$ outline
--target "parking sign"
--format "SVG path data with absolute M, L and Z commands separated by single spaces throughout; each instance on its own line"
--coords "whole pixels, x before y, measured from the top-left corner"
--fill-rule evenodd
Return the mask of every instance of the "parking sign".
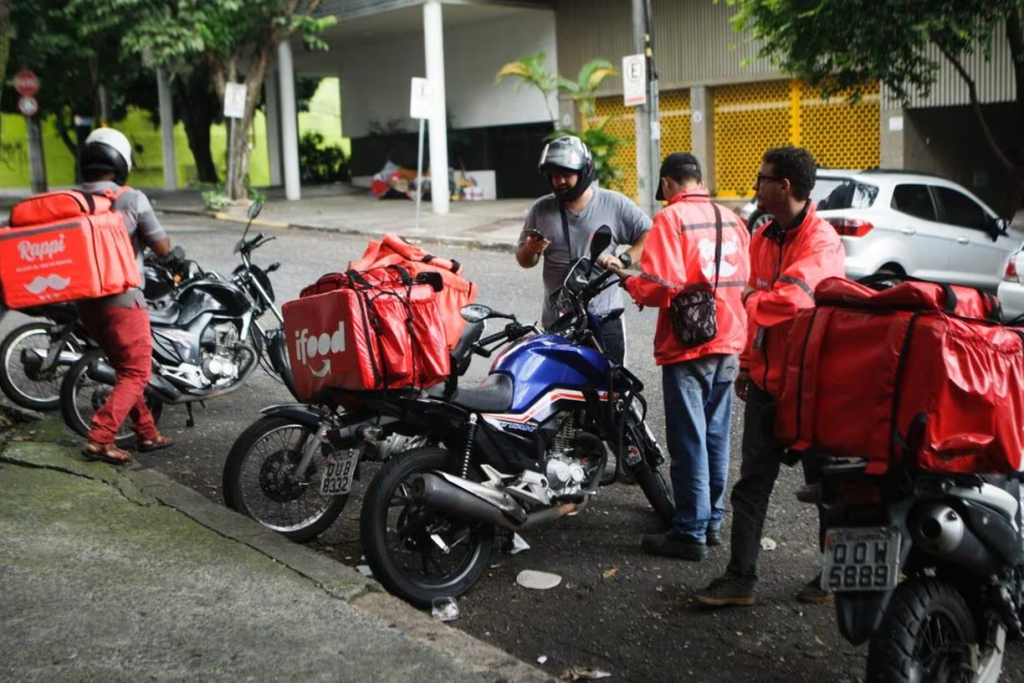
M 644 53 L 624 56 L 622 62 L 622 70 L 624 101 L 625 106 L 641 106 L 647 103 L 646 61 Z

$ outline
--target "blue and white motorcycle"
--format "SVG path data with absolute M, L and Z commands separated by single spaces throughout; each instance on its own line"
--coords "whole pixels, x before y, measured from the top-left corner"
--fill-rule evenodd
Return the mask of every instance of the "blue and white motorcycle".
M 587 304 L 596 294 L 615 283 L 610 273 L 591 266 L 610 243 L 610 231 L 605 226 L 593 236 L 590 258 L 577 261 L 558 296 L 563 316 L 543 334 L 483 305 L 465 306 L 462 316 L 471 322 L 500 318 L 511 320 L 503 331 L 481 340 L 477 347 L 485 355 L 505 343 L 487 378 L 476 388 L 395 400 L 393 406 L 409 433 L 426 434 L 434 446 L 411 449 L 388 461 L 370 483 L 361 514 L 361 536 L 365 556 L 375 578 L 394 594 L 415 605 L 428 607 L 434 598 L 460 596 L 470 589 L 488 566 L 497 527 L 516 532 L 584 510 L 601 484 L 609 448 L 633 475 L 657 514 L 668 521 L 674 509 L 670 487 L 662 473 L 663 453 L 644 421 L 646 408 L 640 380 L 623 367 L 610 363 L 602 348 L 599 319 L 587 311 Z

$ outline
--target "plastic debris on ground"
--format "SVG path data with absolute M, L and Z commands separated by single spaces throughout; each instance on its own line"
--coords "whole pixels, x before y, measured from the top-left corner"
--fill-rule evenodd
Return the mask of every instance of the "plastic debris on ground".
M 573 683 L 597 680 L 612 677 L 611 673 L 601 671 L 595 668 L 576 666 L 565 669 L 561 674 L 560 679 L 563 683 Z
M 372 577 L 373 575 L 372 571 L 368 565 L 358 565 L 356 568 L 363 576 L 368 577 Z
M 768 551 L 774 551 L 777 547 L 777 542 L 772 539 L 764 536 L 761 540 L 761 545 L 762 549 Z
M 518 575 L 516 580 L 519 585 L 526 588 L 540 590 L 546 590 L 557 586 L 562 582 L 562 577 L 556 574 L 532 570 L 523 570 Z
M 603 572 L 603 579 L 609 580 L 615 577 L 619 570 L 619 566 L 612 566 Z
M 443 622 L 450 622 L 459 618 L 459 609 L 455 598 L 447 597 L 443 598 L 435 598 L 432 602 L 432 617 Z
M 546 655 L 542 655 L 537 658 L 537 662 L 540 666 L 544 664 L 548 661 L 548 657 Z
M 508 553 L 514 555 L 531 549 L 530 546 L 518 533 L 513 533 L 511 547 Z

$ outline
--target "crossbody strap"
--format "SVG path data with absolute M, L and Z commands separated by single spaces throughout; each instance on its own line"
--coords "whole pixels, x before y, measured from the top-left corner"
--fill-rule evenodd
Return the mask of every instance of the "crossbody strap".
M 563 203 L 559 202 L 559 206 L 562 225 L 570 262 L 572 262 L 574 257 L 572 251 L 568 222 L 567 211 Z
M 716 219 L 716 240 L 715 263 L 715 280 L 714 291 L 716 294 L 719 281 L 719 275 L 722 252 L 723 226 L 720 210 L 717 204 L 712 203 Z

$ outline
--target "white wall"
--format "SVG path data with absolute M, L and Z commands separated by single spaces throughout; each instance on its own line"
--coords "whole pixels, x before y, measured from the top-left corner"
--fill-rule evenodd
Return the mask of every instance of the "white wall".
M 535 89 L 525 87 L 514 93 L 512 78 L 495 87 L 495 75 L 502 65 L 525 54 L 546 53 L 548 70 L 557 71 L 554 11 L 524 10 L 501 18 L 446 27 L 444 39 L 448 112 L 455 129 L 548 121 L 550 116 L 541 96 Z M 423 38 L 421 34 L 405 34 L 367 43 L 351 44 L 328 53 L 340 68 L 343 129 L 347 137 L 366 136 L 370 122 L 386 123 L 390 119 L 401 118 L 407 131 L 417 131 L 417 122 L 408 118 L 411 77 L 425 75 Z M 557 101 L 552 96 L 551 107 L 556 111 Z

